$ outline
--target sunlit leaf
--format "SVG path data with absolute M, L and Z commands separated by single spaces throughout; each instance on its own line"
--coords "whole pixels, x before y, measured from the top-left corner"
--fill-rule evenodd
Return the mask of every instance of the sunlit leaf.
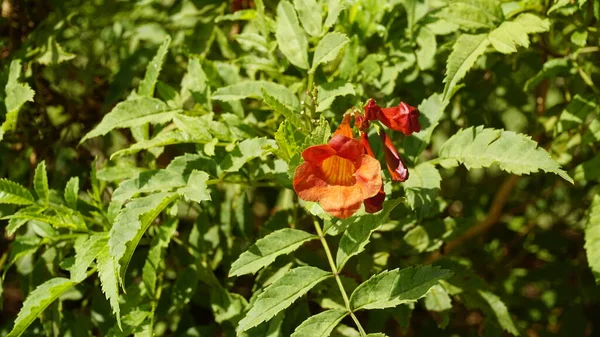
M 291 63 L 300 68 L 305 69 L 309 69 L 308 55 L 307 51 L 308 47 L 308 42 L 305 34 L 301 27 L 293 5 L 288 0 L 282 0 L 277 7 L 277 24 L 275 34 L 279 48 Z
M 588 220 L 585 231 L 585 251 L 586 249 L 588 263 L 596 281 L 596 283 L 600 285 L 600 194 L 595 194 L 589 213 Z
M 325 311 L 310 317 L 297 327 L 291 337 L 328 337 L 341 320 L 348 314 L 348 310 L 338 310 L 334 309 Z
M 452 52 L 448 58 L 445 77 L 443 82 L 446 84 L 444 88 L 443 101 L 449 100 L 459 82 L 473 66 L 479 57 L 485 53 L 486 49 L 490 43 L 489 40 L 485 34 L 474 35 L 466 34 L 461 34 L 454 44 Z
M 22 186 L 12 181 L 0 177 L 0 204 L 5 204 L 28 205 L 34 203 L 34 198 L 28 190 Z

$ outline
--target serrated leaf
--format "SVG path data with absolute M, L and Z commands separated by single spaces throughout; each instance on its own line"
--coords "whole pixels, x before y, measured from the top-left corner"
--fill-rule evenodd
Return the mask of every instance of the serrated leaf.
M 246 315 L 240 322 L 236 330 L 238 334 L 260 324 L 270 319 L 277 314 L 288 307 L 298 299 L 308 292 L 314 286 L 327 278 L 332 276 L 332 274 L 315 267 L 305 266 L 293 269 L 268 287 L 260 294 Z
M 64 194 L 64 198 L 66 203 L 68 207 L 74 210 L 78 209 L 77 208 L 77 205 L 79 189 L 79 178 L 77 177 L 71 177 L 67 183 L 65 189 Z
M 208 111 L 212 111 L 211 93 L 211 89 L 208 82 L 208 78 L 201 65 L 199 58 L 193 57 L 188 61 L 187 73 L 182 81 L 182 97 L 187 97 L 187 92 L 191 93 L 191 95 L 195 102 L 205 107 Z
M 542 70 L 532 77 L 525 82 L 524 87 L 524 91 L 529 91 L 533 89 L 539 85 L 544 79 L 556 77 L 561 74 L 568 74 L 572 67 L 569 60 L 561 58 L 555 58 L 557 59 L 552 59 L 544 63 Z
M 585 231 L 585 247 L 588 263 L 591 270 L 596 281 L 596 284 L 600 285 L 600 194 L 596 194 L 593 199 L 589 213 L 588 220 Z
M 312 316 L 307 319 L 297 327 L 291 337 L 328 337 L 334 329 L 345 316 L 350 313 L 346 310 L 332 309 L 334 310 L 328 310 Z
M 453 46 L 453 49 L 447 60 L 446 74 L 443 82 L 446 84 L 444 88 L 443 101 L 448 101 L 453 93 L 456 86 L 464 77 L 474 64 L 479 57 L 484 54 L 486 49 L 490 42 L 486 35 L 487 34 L 472 35 L 468 34 L 461 34 Z
M 300 114 L 294 111 L 289 107 L 281 102 L 274 96 L 271 95 L 265 88 L 261 88 L 262 95 L 264 99 L 264 102 L 268 105 L 274 110 L 278 112 L 288 121 L 297 128 L 301 129 L 305 127 L 302 119 L 301 118 Z
M 28 101 L 32 101 L 35 93 L 28 84 L 18 82 L 21 74 L 21 60 L 15 59 L 11 61 L 8 79 L 5 88 L 5 97 L 4 102 L 6 109 L 5 121 L 2 124 L 1 129 L 2 133 L 15 130 L 18 118 L 19 109 Z M 0 133 L 0 141 L 2 137 Z
M 156 285 L 159 271 L 164 270 L 163 257 L 165 249 L 169 246 L 171 239 L 175 233 L 179 222 L 178 218 L 171 218 L 158 228 L 156 234 L 152 240 L 145 263 L 142 269 L 142 278 L 145 286 L 151 297 L 156 299 Z
M 148 150 L 175 144 L 199 143 L 202 144 L 209 143 L 204 139 L 197 139 L 186 132 L 181 130 L 172 130 L 168 131 L 162 132 L 155 137 L 147 140 L 142 140 L 125 149 L 122 149 L 113 153 L 110 158 L 111 160 L 120 157 L 137 153 L 144 150 Z
M 193 170 L 188 178 L 187 185 L 178 189 L 177 193 L 184 197 L 185 201 L 191 201 L 199 203 L 202 201 L 211 200 L 211 198 L 207 184 L 209 176 L 206 172 L 199 171 L 197 170 Z
M 261 137 L 259 138 L 255 138 L 247 139 L 241 142 L 221 161 L 220 166 L 222 172 L 236 172 L 240 170 L 242 166 L 251 160 L 260 156 L 264 153 L 263 148 L 267 146 L 273 147 L 277 146 L 274 140 Z
M 62 47 L 55 39 L 54 35 L 50 35 L 47 42 L 43 48 L 43 52 L 36 59 L 38 63 L 45 65 L 55 65 L 67 61 L 74 59 L 76 55 L 72 53 L 66 52 Z
M 435 166 L 425 162 L 409 170 L 409 178 L 404 184 L 408 204 L 417 214 L 418 218 L 424 218 L 429 214 L 431 209 L 440 190 L 441 177 Z
M 80 246 L 76 246 L 76 250 L 75 261 L 70 269 L 72 281 L 79 282 L 83 281 L 86 277 L 86 272 L 88 268 L 106 246 L 108 238 L 108 233 L 101 233 L 92 235 Z
M 313 58 L 311 70 L 309 71 L 314 72 L 319 64 L 329 62 L 335 60 L 342 49 L 350 40 L 345 34 L 335 32 L 331 32 L 324 36 L 319 42 L 317 46 Z
M 3 219 L 21 219 L 29 221 L 37 221 L 49 224 L 56 228 L 77 229 L 79 228 L 78 224 L 67 214 L 63 214 L 59 213 L 55 215 L 51 215 L 43 214 L 38 210 L 34 211 L 29 211 L 29 208 L 19 210 L 19 211 L 9 216 L 4 217 Z
M 162 101 L 157 99 L 146 97 L 134 97 L 134 98 L 121 102 L 114 107 L 109 113 L 105 115 L 100 123 L 92 130 L 83 137 L 80 143 L 82 143 L 88 139 L 106 134 L 114 129 L 121 128 L 129 128 L 144 125 L 149 123 L 154 124 L 162 124 L 168 122 L 176 115 L 179 110 L 170 108 Z
M 30 324 L 55 300 L 77 283 L 68 279 L 59 277 L 57 278 L 53 278 L 41 284 L 29 294 L 23 303 L 23 305 L 14 323 L 13 329 L 10 332 L 6 337 L 20 337 Z
M 347 227 L 339 243 L 339 247 L 336 256 L 336 264 L 339 272 L 351 257 L 360 253 L 369 242 L 371 234 L 386 221 L 391 211 L 404 200 L 401 198 L 395 200 L 391 200 L 384 203 L 382 211 L 374 214 L 369 214 L 341 221 L 344 222 L 350 222 L 350 224 L 342 226 Z
M 495 27 L 496 23 L 502 21 L 503 17 L 501 9 L 498 2 L 494 0 L 451 0 L 447 7 L 443 8 L 437 16 L 442 18 L 450 22 L 459 25 L 462 29 L 471 30 L 483 28 L 491 28 Z
M 427 265 L 407 268 L 401 270 L 397 269 L 386 271 L 373 276 L 368 280 L 357 287 L 352 294 L 350 298 L 350 304 L 353 311 L 364 309 L 368 310 L 390 308 L 402 304 L 413 302 L 424 296 L 429 290 L 433 286 L 437 284 L 439 280 L 446 279 L 452 275 L 451 271 Z
M 145 97 L 153 97 L 156 84 L 166 55 L 171 41 L 171 37 L 167 35 L 164 41 L 158 49 L 157 53 L 148 65 L 145 74 L 144 79 L 140 83 L 138 90 L 138 95 Z
M 282 337 L 282 326 L 286 315 L 282 312 L 274 317 L 274 318 L 242 333 L 239 337 Z
M 225 87 L 220 88 L 215 91 L 213 95 L 213 99 L 227 102 L 228 101 L 238 100 L 248 98 L 252 98 L 263 99 L 261 88 L 263 88 L 269 93 L 277 98 L 281 103 L 286 105 L 296 111 L 300 109 L 300 103 L 295 94 L 286 87 L 276 83 L 264 81 L 247 81 L 238 83 Z
M 231 266 L 229 273 L 230 277 L 252 273 L 253 274 L 262 268 L 271 264 L 278 256 L 291 253 L 300 247 L 303 243 L 318 238 L 314 235 L 300 230 L 289 228 L 285 228 L 276 231 L 258 240 L 241 255 Z
M 460 131 L 446 141 L 440 150 L 440 159 L 443 167 L 453 167 L 463 163 L 467 169 L 489 167 L 493 164 L 497 164 L 502 170 L 518 175 L 534 173 L 540 170 L 555 173 L 567 181 L 573 183 L 572 178 L 564 171 L 560 167 L 543 148 L 539 148 L 536 142 L 526 135 L 513 132 L 487 128 L 480 126 L 475 128 L 471 127 Z
M 530 44 L 528 34 L 545 32 L 549 30 L 550 24 L 548 19 L 542 19 L 530 13 L 526 13 L 519 15 L 514 21 L 506 21 L 489 33 L 488 38 L 493 47 L 498 51 L 505 54 L 516 53 L 518 45 L 527 48 L 528 48 Z
M 340 96 L 351 95 L 356 95 L 354 87 L 351 83 L 347 83 L 344 81 L 333 81 L 335 82 L 323 83 L 317 87 L 318 96 L 317 101 L 317 107 L 316 111 L 320 112 L 324 111 L 330 107 L 336 97 Z
M 481 297 L 485 300 L 490 307 L 493 313 L 495 314 L 498 321 L 503 328 L 514 335 L 519 335 L 518 329 L 516 327 L 508 311 L 508 309 L 501 299 L 496 295 L 490 292 L 483 290 L 479 289 L 478 292 Z
M 294 0 L 294 5 L 299 17 L 301 23 L 306 32 L 310 35 L 314 37 L 320 36 L 323 30 L 321 8 L 320 4 L 314 0 Z
M 539 16 L 529 13 L 522 13 L 513 20 L 514 22 L 519 24 L 527 34 L 538 33 L 542 33 L 548 31 L 550 28 L 550 23 L 549 19 L 545 18 L 540 18 Z
M 167 206 L 177 198 L 177 194 L 171 193 L 157 193 L 145 197 L 137 198 L 128 203 L 124 209 L 119 212 L 109 233 L 108 246 L 110 250 L 110 256 L 113 258 L 119 274 L 120 283 L 123 284 L 124 276 L 130 260 L 133 253 L 142 236 L 155 218 Z
M 289 61 L 296 66 L 303 69 L 309 69 L 308 54 L 308 42 L 305 34 L 301 27 L 297 16 L 293 6 L 288 0 L 282 0 L 277 7 L 277 19 L 275 35 L 279 48 Z
M 119 302 L 118 266 L 110 254 L 109 247 L 107 244 L 102 251 L 98 255 L 96 260 L 97 264 L 98 278 L 99 276 L 102 291 L 109 302 L 113 313 L 116 317 L 118 326 L 121 327 L 120 307 Z
M 0 204 L 28 205 L 34 203 L 34 199 L 30 192 L 24 187 L 19 184 L 4 178 L 0 178 Z
M 451 299 L 447 292 L 439 285 L 434 285 L 429 291 L 426 296 L 424 301 L 426 309 L 430 311 L 441 312 L 452 308 Z
M 34 188 L 39 199 L 43 200 L 46 205 L 49 201 L 49 190 L 47 172 L 46 168 L 45 161 L 41 161 L 37 166 L 35 170 L 34 178 L 33 180 Z
M 203 141 L 207 142 L 211 140 L 212 136 L 210 132 L 210 123 L 212 119 L 212 115 L 206 115 L 199 117 L 185 116 L 187 115 L 177 114 L 173 119 L 174 124 L 181 130 L 187 133 L 194 139 L 198 141 Z
M 221 323 L 225 321 L 232 321 L 236 322 L 238 321 L 248 305 L 246 299 L 242 296 L 235 293 L 231 293 L 219 286 L 220 287 L 212 287 L 210 294 L 210 301 L 216 323 Z
M 548 15 L 561 8 L 571 4 L 571 1 L 569 0 L 556 0 L 554 4 L 548 9 L 547 13 Z

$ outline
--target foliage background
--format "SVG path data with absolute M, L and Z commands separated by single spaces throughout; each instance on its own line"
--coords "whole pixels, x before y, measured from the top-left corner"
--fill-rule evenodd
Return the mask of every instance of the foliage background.
M 383 310 L 363 311 L 356 314 L 368 332 L 383 332 L 390 336 L 599 336 L 600 292 L 596 282 L 600 277 L 600 202 L 598 183 L 600 176 L 598 101 L 600 5 L 599 1 L 399 0 L 317 1 L 318 11 L 298 12 L 306 42 L 306 56 L 314 56 L 325 31 L 338 32 L 340 48 L 312 73 L 301 52 L 287 52 L 276 33 L 281 19 L 278 1 L 253 1 L 155 0 L 125 1 L 64 1 L 4 0 L 0 25 L 0 56 L 3 135 L 0 145 L 0 176 L 25 186 L 50 208 L 23 220 L 16 234 L 7 229 L 18 206 L 10 203 L 1 205 L 0 269 L 2 273 L 0 335 L 10 333 L 24 298 L 47 279 L 72 276 L 73 257 L 89 233 L 110 232 L 124 201 L 138 195 L 167 193 L 174 181 L 160 175 L 150 189 L 125 190 L 125 181 L 152 179 L 154 170 L 182 166 L 181 159 L 199 152 L 207 160 L 196 165 L 211 177 L 193 176 L 210 187 L 194 185 L 187 171 L 182 186 L 189 187 L 154 220 L 133 254 L 124 282 L 128 292 L 120 292 L 120 314 L 125 332 L 120 332 L 113 311 L 119 292 L 103 295 L 96 270 L 53 303 L 23 335 L 80 336 L 156 335 L 161 336 L 233 336 L 250 298 L 294 265 L 311 265 L 329 271 L 322 248 L 315 240 L 276 261 L 257 276 L 228 277 L 232 263 L 261 236 L 291 225 L 312 232 L 312 221 L 291 190 L 287 170 L 304 144 L 322 143 L 347 109 L 374 97 L 383 107 L 405 102 L 421 108 L 423 131 L 410 137 L 393 139 L 410 166 L 411 182 L 385 186 L 394 198 L 406 196 L 410 202 L 396 207 L 371 238 L 366 250 L 349 262 L 342 273 L 349 289 L 386 269 L 433 263 L 455 272 L 453 278 L 430 291 L 424 300 Z M 551 173 L 514 176 L 543 169 L 559 173 L 559 167 L 547 168 L 523 154 L 503 168 L 499 154 L 475 148 L 455 163 L 444 159 L 444 143 L 461 129 L 477 126 L 508 130 L 531 136 L 573 179 L 573 184 Z M 118 103 L 136 99 L 131 93 L 159 98 L 166 106 L 183 111 L 183 118 L 124 129 L 94 129 Z M 289 336 L 306 317 L 341 303 L 335 284 L 329 279 L 260 330 L 251 330 L 250 335 Z M 298 124 L 310 128 L 300 111 L 315 105 L 322 118 L 309 141 L 286 141 L 299 148 L 274 151 L 280 122 L 295 123 L 268 95 L 287 98 Z M 11 61 L 20 60 L 21 81 L 36 94 L 18 110 L 18 123 L 8 126 Z M 130 146 L 176 129 L 188 134 L 159 145 L 130 151 Z M 334 333 L 340 336 L 355 336 L 353 321 L 346 317 Z M 278 83 L 288 90 L 263 85 L 230 87 L 244 80 Z M 316 103 L 307 93 L 314 81 L 318 94 Z M 194 124 L 185 117 L 205 116 L 204 124 Z M 79 142 L 92 129 L 102 136 Z M 42 170 L 46 169 L 50 190 L 44 191 Z M 509 142 L 506 156 L 520 150 Z M 162 44 L 163 58 L 152 61 Z M 153 66 L 159 79 L 154 91 Z M 334 248 L 338 238 L 327 237 Z

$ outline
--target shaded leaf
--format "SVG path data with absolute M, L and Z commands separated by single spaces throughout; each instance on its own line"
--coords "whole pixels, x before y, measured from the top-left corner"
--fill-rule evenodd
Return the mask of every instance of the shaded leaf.
M 345 231 L 340 240 L 338 250 L 336 256 L 336 264 L 339 272 L 351 257 L 360 253 L 369 242 L 371 234 L 386 221 L 391 211 L 404 200 L 400 198 L 395 200 L 391 200 L 384 203 L 383 211 L 373 214 L 369 214 L 341 221 L 344 222 L 349 222 Z
M 67 61 L 74 59 L 77 55 L 65 51 L 60 44 L 56 41 L 54 36 L 50 35 L 47 42 L 42 49 L 43 51 L 36 59 L 38 63 L 45 65 L 55 65 Z
M 75 210 L 77 209 L 77 205 L 79 189 L 79 178 L 77 177 L 71 177 L 67 183 L 65 189 L 64 194 L 64 198 L 66 203 L 68 207 Z
M 425 298 L 424 303 L 427 310 L 431 311 L 440 312 L 451 309 L 452 307 L 451 299 L 447 292 L 439 285 L 435 285 L 430 289 Z
M 157 53 L 148 65 L 145 74 L 144 79 L 140 83 L 137 94 L 144 97 L 153 97 L 156 84 L 166 55 L 171 41 L 171 37 L 167 35 L 164 41 L 158 49 Z
M 600 285 L 600 194 L 596 194 L 593 199 L 589 212 L 588 221 L 585 231 L 585 248 L 587 255 L 588 264 L 594 276 L 596 283 Z
M 109 247 L 107 244 L 97 257 L 97 269 L 102 291 L 109 302 L 111 309 L 117 320 L 118 327 L 121 327 L 120 307 L 119 303 L 118 274 L 118 265 L 110 255 Z
M 300 114 L 295 111 L 290 107 L 281 102 L 278 98 L 272 95 L 263 87 L 261 90 L 264 102 L 268 105 L 273 109 L 281 114 L 288 121 L 297 128 L 301 128 L 305 127 L 305 126 Z
M 305 242 L 316 239 L 317 236 L 300 230 L 289 228 L 285 228 L 276 231 L 258 240 L 242 254 L 236 261 L 232 263 L 229 273 L 230 277 L 252 273 L 253 274 L 262 268 L 271 264 L 278 256 L 291 253 L 297 249 Z
M 46 205 L 49 201 L 49 190 L 47 172 L 46 168 L 45 161 L 41 161 L 37 166 L 35 170 L 34 178 L 33 182 L 36 193 L 39 199 L 43 200 Z
M 263 148 L 266 146 L 276 147 L 275 141 L 271 139 L 267 139 L 263 137 L 257 138 L 247 139 L 241 142 L 221 161 L 220 166 L 223 172 L 236 172 L 240 170 L 242 166 L 251 160 L 260 156 L 263 154 Z
M 408 203 L 411 209 L 415 210 L 419 218 L 424 218 L 430 214 L 440 190 L 441 177 L 438 170 L 432 164 L 425 162 L 409 170 L 409 179 L 404 183 L 404 187 Z

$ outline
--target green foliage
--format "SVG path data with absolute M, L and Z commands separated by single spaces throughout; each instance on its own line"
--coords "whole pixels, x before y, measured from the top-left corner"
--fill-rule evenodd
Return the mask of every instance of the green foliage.
M 545 150 L 537 147 L 537 143 L 533 141 L 527 136 L 509 131 L 486 129 L 482 126 L 476 128 L 472 127 L 458 132 L 446 142 L 440 150 L 441 163 L 445 168 L 464 164 L 468 169 L 486 167 L 496 164 L 503 170 L 519 175 L 542 171 L 554 173 L 573 184 L 573 181 L 548 154 Z
M 327 337 L 560 335 L 596 336 L 600 328 L 592 316 L 600 302 L 600 201 L 599 36 L 600 5 L 599 1 L 402 0 L 106 1 L 52 1 L 42 6 L 30 0 L 3 2 L 0 43 L 0 124 L 0 331 L 0 336 L 120 336 Z M 359 200 L 360 209 L 344 220 L 327 213 L 319 202 L 302 200 L 293 188 L 303 182 L 295 175 L 307 148 L 327 144 L 343 119 L 348 117 L 354 138 L 368 141 L 382 172 L 382 189 L 375 199 Z M 370 98 L 382 107 L 417 106 L 420 130 L 408 136 L 385 126 L 377 112 L 367 126 L 356 123 Z M 338 185 L 329 162 L 311 170 L 312 197 L 354 201 L 362 191 Z M 387 167 L 398 163 L 388 155 L 377 134 L 385 129 L 410 175 L 405 182 L 393 181 Z M 363 186 L 362 176 L 354 175 L 344 182 Z

